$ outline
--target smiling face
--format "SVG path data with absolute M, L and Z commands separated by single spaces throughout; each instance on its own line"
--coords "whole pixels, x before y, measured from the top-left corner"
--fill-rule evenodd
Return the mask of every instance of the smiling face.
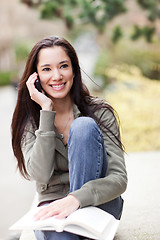
M 54 46 L 54 47 L 50 47 L 46 48 L 40 50 L 38 57 L 37 71 L 39 76 L 42 87 L 44 90 L 53 101 L 57 99 L 65 99 L 69 97 L 70 99 L 70 90 L 72 86 L 73 82 L 74 75 L 70 58 L 69 57 L 61 46 Z

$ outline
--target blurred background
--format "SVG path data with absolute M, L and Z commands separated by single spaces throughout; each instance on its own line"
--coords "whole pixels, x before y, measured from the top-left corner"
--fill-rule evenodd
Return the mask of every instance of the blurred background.
M 0 111 L 1 115 L 0 120 L 0 154 L 1 166 L 0 171 L 1 181 L 0 185 L 1 189 L 0 224 L 0 240 L 18 239 L 18 235 L 9 232 L 8 227 L 28 210 L 32 203 L 35 193 L 34 183 L 25 181 L 16 170 L 16 161 L 13 156 L 11 145 L 10 125 L 16 101 L 18 84 L 22 75 L 27 57 L 31 49 L 35 43 L 44 37 L 53 35 L 65 37 L 72 43 L 78 53 L 84 81 L 92 94 L 103 98 L 110 102 L 119 114 L 122 138 L 127 153 L 152 152 L 159 152 L 160 148 L 160 113 L 159 109 L 160 103 L 160 1 L 149 0 L 48 0 L 0 0 Z M 146 240 L 152 238 L 143 238 Z

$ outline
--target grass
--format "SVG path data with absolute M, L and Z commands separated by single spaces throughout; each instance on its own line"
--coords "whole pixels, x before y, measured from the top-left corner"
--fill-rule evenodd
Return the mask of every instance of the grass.
M 11 72 L 0 72 L 0 86 L 5 86 L 11 84 Z
M 112 83 L 107 89 L 105 93 L 105 97 L 117 111 L 120 119 L 121 126 L 122 140 L 126 148 L 126 152 L 145 151 L 160 150 L 160 113 L 159 109 L 160 103 L 160 81 L 150 80 L 142 76 L 141 72 L 135 66 L 129 67 L 127 65 L 123 65 L 109 70 L 108 74 L 113 78 L 116 79 L 116 82 Z

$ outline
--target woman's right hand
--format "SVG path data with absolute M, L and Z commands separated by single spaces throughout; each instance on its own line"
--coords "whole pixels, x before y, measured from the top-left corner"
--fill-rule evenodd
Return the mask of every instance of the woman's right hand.
M 37 79 L 38 74 L 36 72 L 32 74 L 31 74 L 26 83 L 27 87 L 28 88 L 31 99 L 41 106 L 42 110 L 47 110 L 52 111 L 53 109 L 53 102 L 50 98 L 46 96 L 42 88 L 42 92 L 39 92 L 36 88 L 34 84 Z

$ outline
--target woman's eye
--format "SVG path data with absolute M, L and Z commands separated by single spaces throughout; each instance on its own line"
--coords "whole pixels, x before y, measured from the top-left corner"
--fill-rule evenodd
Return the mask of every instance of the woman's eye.
M 50 71 L 50 68 L 44 68 L 43 71 Z
M 67 68 L 68 66 L 68 64 L 63 64 L 63 66 L 62 64 L 60 68 Z

